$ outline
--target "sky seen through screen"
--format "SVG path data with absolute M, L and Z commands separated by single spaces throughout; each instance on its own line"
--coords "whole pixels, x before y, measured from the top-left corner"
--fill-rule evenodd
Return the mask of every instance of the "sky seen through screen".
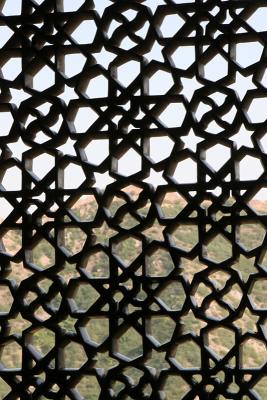
M 258 61 L 262 54 L 263 49 L 259 43 L 247 42 L 236 45 L 236 60 L 244 67 Z M 166 136 L 150 139 L 150 157 L 157 162 L 167 158 L 170 154 L 174 146 L 174 142 Z M 149 95 L 164 95 L 173 84 L 171 75 L 160 70 L 149 79 Z M 137 152 L 128 150 L 118 162 L 118 172 L 127 176 L 131 175 L 141 169 L 141 157 Z M 239 165 L 240 171 L 240 180 L 253 180 L 258 178 L 263 171 L 260 161 L 248 155 Z M 207 163 L 215 170 L 219 170 L 230 157 L 229 147 L 218 145 L 207 151 L 206 158 Z M 109 153 L 108 140 L 95 140 L 93 144 L 86 149 L 86 157 L 92 164 L 99 165 Z M 267 98 L 262 97 L 251 103 L 248 109 L 248 116 L 252 122 L 264 122 L 267 118 Z M 187 159 L 173 177 L 180 183 L 193 183 L 197 181 L 197 173 L 193 160 Z M 195 56 L 193 46 L 183 46 L 173 53 L 172 58 L 174 63 L 185 69 L 191 64 Z M 252 75 L 247 77 L 237 72 L 235 82 L 230 87 L 237 92 L 241 101 L 248 91 L 257 88 L 252 81 Z M 68 77 L 74 76 L 81 71 L 86 60 L 82 54 L 74 54 L 65 59 L 65 72 Z M 218 75 L 226 67 L 224 58 L 215 56 L 204 69 L 210 80 L 217 81 Z M 12 58 L 0 68 L 5 79 L 14 80 L 21 70 L 21 58 Z M 129 62 L 126 67 L 121 67 L 117 74 L 121 83 L 126 86 L 130 84 L 138 73 L 138 68 L 134 62 Z M 252 132 L 242 125 L 239 132 L 229 138 L 237 144 L 237 149 L 243 146 L 253 148 L 251 137 Z M 190 79 L 181 78 L 182 86 L 180 93 L 190 102 L 195 91 L 203 85 L 194 78 Z M 88 86 L 88 98 L 107 97 L 107 82 L 100 78 Z M 183 118 L 183 110 L 169 107 L 160 118 L 168 127 L 175 127 L 178 119 Z M 40 158 L 34 160 L 33 170 L 36 175 L 41 178 L 49 171 L 50 156 L 44 153 Z M 36 81 L 37 90 L 45 90 L 49 82 L 53 85 L 54 72 L 46 66 L 40 72 Z M 70 188 L 78 186 L 84 179 L 79 166 L 66 170 L 65 182 L 70 182 Z M 197 145 L 204 140 L 195 132 L 191 130 L 181 137 L 186 148 L 196 152 Z M 21 186 L 20 177 L 17 170 L 10 169 L 2 184 L 8 186 L 7 190 L 17 190 Z M 2 11 L 5 15 L 18 15 L 21 11 L 21 0 L 7 0 L 4 4 Z M 258 28 L 265 31 L 267 18 L 267 7 L 262 7 L 261 13 L 252 16 L 247 22 L 256 23 Z M 98 63 L 107 68 L 115 56 L 103 48 L 100 52 L 92 54 Z M 20 160 L 23 152 L 30 148 L 20 139 L 16 142 L 7 144 L 14 156 Z M 90 118 L 92 122 L 96 116 L 85 109 L 76 120 L 76 131 L 80 133 Z M 0 112 L 1 136 L 7 135 L 12 125 L 12 121 L 8 113 Z M 23 100 L 27 99 L 30 95 L 22 89 L 15 89 L 11 86 L 12 102 L 18 107 Z M 103 174 L 95 173 L 96 182 L 94 186 L 103 189 L 110 183 L 114 181 L 107 172 Z M 155 186 L 167 184 L 161 173 L 151 169 L 150 175 L 144 182 L 149 182 Z M 155 43 L 145 57 L 149 60 L 163 61 L 160 44 Z M 73 99 L 78 98 L 73 88 L 65 85 L 65 90 L 60 96 L 67 104 Z M 74 140 L 69 139 L 59 148 L 64 154 L 75 155 Z M 77 0 L 64 0 L 64 11 L 74 11 L 84 2 Z M 83 39 L 88 33 L 88 26 L 81 25 L 75 37 L 76 42 L 82 43 Z M 12 33 L 0 26 L 0 48 L 6 43 Z M 201 103 L 194 114 L 199 121 L 209 109 L 208 105 Z M 95 1 L 97 10 L 101 15 L 107 6 L 111 5 L 110 0 Z M 171 19 L 161 28 L 165 35 L 172 34 L 173 25 Z M 160 0 L 149 0 L 145 2 L 154 12 L 158 5 L 165 4 Z M 267 153 L 267 132 L 260 141 L 263 151 Z M 224 117 L 227 122 L 231 123 L 235 115 L 235 110 L 231 110 Z M 256 197 L 262 200 L 267 200 L 267 189 L 263 188 Z M 223 101 L 222 93 L 213 93 L 213 100 L 218 104 Z M 52 128 L 55 132 L 59 131 L 62 122 L 59 118 Z M 219 134 L 219 129 L 214 122 L 210 128 L 210 133 Z M 38 108 L 44 115 L 49 112 L 49 107 L 45 104 Z M 267 68 L 261 82 L 262 86 L 267 88 Z M 7 211 L 3 204 L 0 211 L 0 216 Z M 26 127 L 34 118 L 29 116 L 26 122 Z M 121 45 L 126 49 L 129 43 L 125 40 Z M 110 26 L 109 30 L 117 28 L 114 21 L 114 26 Z M 39 138 L 41 144 L 43 139 L 40 132 Z M 36 3 L 41 4 L 43 0 L 36 0 Z M 191 1 L 182 0 L 183 4 Z

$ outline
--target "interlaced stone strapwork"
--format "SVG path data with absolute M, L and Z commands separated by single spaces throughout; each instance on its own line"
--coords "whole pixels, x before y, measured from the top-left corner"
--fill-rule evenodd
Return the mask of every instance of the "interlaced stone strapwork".
M 266 344 L 267 292 L 266 220 L 267 82 L 266 42 L 267 38 L 267 3 L 259 0 L 148 0 L 144 1 L 96 0 L 7 0 L 0 2 L 0 238 L 0 398 L 8 400 L 49 399 L 67 400 L 126 399 L 192 400 L 223 399 L 267 399 Z

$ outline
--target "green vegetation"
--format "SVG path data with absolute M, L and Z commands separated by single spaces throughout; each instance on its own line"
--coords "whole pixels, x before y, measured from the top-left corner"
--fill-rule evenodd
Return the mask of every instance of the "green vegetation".
M 172 243 L 185 252 L 180 264 L 178 278 L 166 279 L 164 284 L 154 284 L 154 301 L 150 306 L 151 310 L 156 311 L 163 307 L 172 311 L 182 311 L 185 297 L 181 276 L 191 283 L 196 274 L 207 268 L 207 273 L 190 294 L 199 308 L 206 301 L 205 315 L 222 321 L 229 315 L 228 310 L 212 298 L 207 304 L 207 296 L 214 290 L 228 289 L 221 299 L 236 309 L 240 303 L 243 294 L 238 280 L 228 285 L 232 270 L 240 272 L 243 280 L 247 281 L 250 275 L 258 273 L 253 260 L 242 256 L 239 261 L 232 265 L 216 268 L 208 273 L 208 268 L 197 259 L 190 259 L 185 256 L 198 242 L 198 231 L 194 223 L 176 226 L 170 233 Z M 157 347 L 145 361 L 145 365 L 154 369 L 157 374 L 170 367 L 164 347 L 172 338 L 177 327 L 177 321 L 167 315 L 149 317 L 145 322 L 146 331 L 150 339 Z M 202 328 L 207 327 L 205 322 L 195 317 L 191 311 L 181 317 L 181 328 L 184 333 L 192 333 L 191 338 L 182 343 L 178 343 L 176 351 L 172 356 L 171 363 L 186 368 L 201 368 L 200 350 L 195 340 L 199 335 Z M 110 321 L 103 315 L 83 319 L 83 333 L 94 350 L 94 366 L 105 371 L 118 365 L 118 361 L 111 357 L 106 348 L 100 348 L 110 334 Z M 267 351 L 265 343 L 253 337 L 258 329 L 257 324 L 258 318 L 247 309 L 233 325 L 244 333 L 249 332 L 253 335 L 242 344 L 241 349 L 243 353 L 242 368 L 258 368 L 267 361 Z M 226 357 L 225 364 L 234 369 L 236 361 L 232 358 L 227 359 L 227 355 L 235 344 L 234 331 L 225 326 L 216 328 L 206 330 L 206 341 L 208 349 L 219 360 Z M 122 357 L 126 357 L 130 360 L 142 356 L 143 345 L 141 336 L 134 327 L 124 326 L 122 321 L 118 321 L 119 326 L 115 342 L 117 347 L 112 349 Z M 131 265 L 142 252 L 142 242 L 133 235 L 126 235 L 117 242 L 113 240 L 113 251 L 122 267 L 118 268 L 118 275 Z M 177 267 L 169 252 L 162 246 L 157 246 L 146 257 L 145 270 L 147 275 L 154 278 L 166 276 Z M 110 277 L 109 257 L 100 248 L 84 257 L 82 264 L 84 274 L 91 279 Z M 78 280 L 71 295 L 73 309 L 83 315 L 99 298 L 99 294 L 89 280 L 80 284 Z M 27 337 L 33 351 L 41 358 L 53 349 L 55 342 L 54 332 L 46 328 L 34 329 Z M 222 234 L 213 237 L 206 247 L 206 256 L 213 261 L 219 263 L 229 259 L 232 254 L 232 245 Z M 62 367 L 71 368 L 79 368 L 87 362 L 85 350 L 78 342 L 70 341 L 62 350 Z M 44 238 L 32 250 L 32 257 L 30 261 L 40 269 L 46 270 L 54 265 L 55 259 L 54 248 Z M 191 388 L 181 377 L 169 374 L 164 384 L 164 389 L 167 400 L 181 400 Z M 240 230 L 240 243 L 249 250 L 260 245 L 263 237 L 263 228 L 256 224 L 243 224 Z M 1 348 L 0 360 L 6 368 L 21 368 L 21 349 L 14 339 Z M 65 228 L 63 244 L 70 255 L 80 252 L 87 236 L 80 228 Z M 83 375 L 76 387 L 85 400 L 97 400 L 100 392 L 99 383 L 94 375 Z M 258 279 L 252 286 L 250 296 L 251 301 L 258 310 L 267 308 L 266 292 L 267 288 L 267 280 Z M 21 239 L 19 230 L 13 230 L 2 235 L 2 250 L 15 255 L 21 247 Z M 137 385 L 143 374 L 141 370 L 128 366 L 111 386 L 116 395 L 124 388 L 123 375 L 128 376 L 133 385 Z M 79 203 L 71 209 L 75 216 L 82 221 L 92 221 L 97 210 L 94 201 L 91 199 L 81 207 Z M 174 200 L 171 195 L 163 204 L 162 211 L 167 218 L 174 218 L 183 208 L 186 202 Z M 0 313 L 8 313 L 12 305 L 12 294 L 8 285 L 4 283 L 0 285 Z M 15 280 L 18 284 L 33 273 L 21 263 L 11 263 L 10 279 Z M 95 242 L 105 244 L 117 233 L 105 224 L 94 230 Z M 79 279 L 80 275 L 75 264 L 67 263 L 59 273 L 67 285 L 71 279 Z M 10 320 L 10 333 L 19 335 L 31 325 L 19 315 Z M 161 226 L 155 221 L 154 225 L 145 231 L 149 241 L 156 240 L 163 241 Z M 68 317 L 59 324 L 64 331 L 78 333 L 77 319 Z M 267 378 L 262 378 L 254 388 L 263 399 L 267 399 Z M 130 214 L 126 214 L 121 223 L 122 228 L 128 229 L 134 226 L 137 222 Z M 113 216 L 125 202 L 117 197 L 110 206 L 109 211 Z M 47 293 L 52 281 L 46 277 L 37 283 L 42 291 Z M 10 389 L 4 381 L 0 379 L 0 398 L 3 399 Z M 60 306 L 62 299 L 59 292 L 51 301 L 51 305 L 57 310 Z M 50 317 L 41 306 L 36 314 L 42 321 Z M 33 290 L 28 292 L 26 298 L 29 304 L 37 297 Z M 127 305 L 128 313 L 134 313 L 138 308 L 137 303 Z M 122 284 L 123 290 L 131 290 L 133 281 L 129 280 Z M 118 290 L 114 295 L 114 300 L 123 302 L 123 294 Z M 142 289 L 136 296 L 138 300 L 145 300 L 147 295 Z M 144 393 L 150 394 L 151 389 L 149 385 L 143 388 Z M 225 379 L 222 371 L 216 374 L 218 379 Z M 196 370 L 194 379 L 197 383 L 200 378 Z M 141 275 L 142 269 L 135 269 L 135 275 Z M 238 390 L 233 382 L 229 390 Z M 210 360 L 210 368 L 214 367 L 214 361 Z M 54 362 L 50 362 L 50 367 L 54 369 Z M 141 212 L 147 213 L 146 206 Z M 266 258 L 262 258 L 263 266 Z M 105 305 L 102 310 L 108 310 Z

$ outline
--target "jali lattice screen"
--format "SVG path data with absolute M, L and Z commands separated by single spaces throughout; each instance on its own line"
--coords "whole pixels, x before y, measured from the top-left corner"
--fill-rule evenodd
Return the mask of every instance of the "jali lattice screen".
M 259 0 L 139 0 L 132 1 L 108 0 L 2 0 L 0 4 L 0 244 L 0 397 L 7 400 L 50 399 L 64 400 L 129 399 L 205 400 L 210 399 L 267 399 L 267 258 L 266 254 L 267 194 L 266 165 L 267 159 L 267 3 Z

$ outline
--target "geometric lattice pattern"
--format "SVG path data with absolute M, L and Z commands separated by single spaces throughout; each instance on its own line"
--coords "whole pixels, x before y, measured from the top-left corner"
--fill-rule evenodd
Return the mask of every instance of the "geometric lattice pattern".
M 267 4 L 260 0 L 111 0 L 6 0 L 0 2 L 0 276 L 0 397 L 7 400 L 50 399 L 68 400 L 125 399 L 193 400 L 220 399 L 267 399 L 267 238 L 266 234 L 267 162 Z

